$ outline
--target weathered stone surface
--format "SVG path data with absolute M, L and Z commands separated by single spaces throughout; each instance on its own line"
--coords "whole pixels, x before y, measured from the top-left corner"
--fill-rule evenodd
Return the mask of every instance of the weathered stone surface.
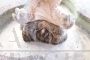
M 35 20 L 37 21 L 29 22 L 23 27 L 23 29 L 22 33 L 24 40 L 24 41 L 28 42 L 26 41 L 38 41 L 36 40 L 41 41 L 47 43 L 56 44 L 60 43 L 65 40 L 66 40 L 66 36 L 64 36 L 64 31 L 63 31 L 61 27 L 60 29 L 60 27 L 49 22 L 45 20 Z

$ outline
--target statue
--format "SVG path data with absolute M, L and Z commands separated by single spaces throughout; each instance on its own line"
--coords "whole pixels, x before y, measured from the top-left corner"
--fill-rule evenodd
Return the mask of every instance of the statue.
M 14 19 L 15 20 L 19 23 L 20 23 L 22 31 L 22 36 L 25 42 L 36 41 L 40 41 L 45 43 L 54 44 L 55 44 L 55 45 L 60 43 L 66 40 L 67 38 L 67 33 L 66 33 L 68 29 L 73 26 L 75 20 L 74 19 L 69 13 L 65 12 L 64 11 L 63 13 L 64 9 L 60 7 L 60 2 L 61 4 L 62 0 L 28 0 L 28 2 L 25 6 L 25 7 L 20 9 L 18 8 L 15 9 L 15 13 L 12 14 L 12 15 Z

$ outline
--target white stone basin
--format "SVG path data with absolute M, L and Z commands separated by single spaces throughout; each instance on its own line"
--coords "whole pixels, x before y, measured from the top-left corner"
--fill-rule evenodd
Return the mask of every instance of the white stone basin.
M 7 58 L 8 55 L 9 59 L 11 55 L 9 54 L 14 54 L 13 58 L 14 57 L 22 57 L 20 58 L 24 57 L 26 59 L 27 56 L 35 55 L 34 56 L 38 55 L 42 56 L 44 55 L 45 58 L 49 58 L 52 56 L 45 57 L 46 56 L 48 55 L 46 54 L 51 55 L 54 57 L 53 60 L 55 57 L 55 55 L 57 55 L 61 58 L 57 58 L 58 60 L 61 59 L 66 59 L 65 57 L 66 55 L 64 54 L 70 55 L 72 56 L 67 58 L 70 59 L 72 58 L 70 57 L 74 57 L 79 54 L 81 56 L 86 58 L 87 57 L 88 57 L 89 52 L 88 54 L 87 51 L 89 51 L 90 49 L 90 45 L 89 47 L 90 43 L 90 40 L 88 36 L 85 32 L 86 31 L 83 31 L 78 27 L 75 25 L 68 31 L 68 39 L 64 42 L 62 44 L 54 45 L 47 44 L 39 42 L 35 42 L 25 43 L 22 38 L 20 27 L 20 25 L 15 21 L 13 21 L 11 22 L 5 26 L 5 27 L 0 34 L 0 54 L 1 56 L 5 56 Z M 8 19 L 8 16 L 6 16 L 2 19 L 5 19 L 7 17 Z M 85 54 L 84 56 L 84 51 L 85 51 L 87 52 L 85 53 L 86 55 Z M 78 60 L 78 58 L 82 59 L 79 57 L 77 57 Z
M 14 59 L 16 60 L 20 59 L 21 60 L 27 60 L 29 59 L 34 60 L 38 59 L 41 60 L 39 59 L 46 60 L 70 60 L 70 59 L 73 60 L 90 60 L 90 56 L 89 58 L 90 52 L 90 38 L 87 36 L 90 36 L 90 35 L 89 35 L 84 31 L 82 29 L 75 25 L 70 29 L 69 29 L 67 33 L 68 33 L 68 39 L 62 43 L 57 45 L 52 45 L 39 42 L 29 42 L 27 43 L 23 41 L 21 33 L 20 26 L 16 21 L 13 21 L 13 19 L 11 17 L 12 12 L 9 12 L 9 14 L 5 11 L 4 13 L 6 14 L 2 14 L 0 17 L 0 20 L 3 20 L 8 22 L 7 19 L 10 19 L 9 23 L 7 23 L 7 26 L 5 22 L 4 24 L 4 28 L 3 25 L 2 26 L 3 28 L 1 29 L 0 27 L 0 59 L 5 60 L 11 60 L 9 59 L 14 60 Z M 11 7 L 9 10 L 10 11 L 12 11 Z M 0 23 L 1 25 L 1 21 Z

